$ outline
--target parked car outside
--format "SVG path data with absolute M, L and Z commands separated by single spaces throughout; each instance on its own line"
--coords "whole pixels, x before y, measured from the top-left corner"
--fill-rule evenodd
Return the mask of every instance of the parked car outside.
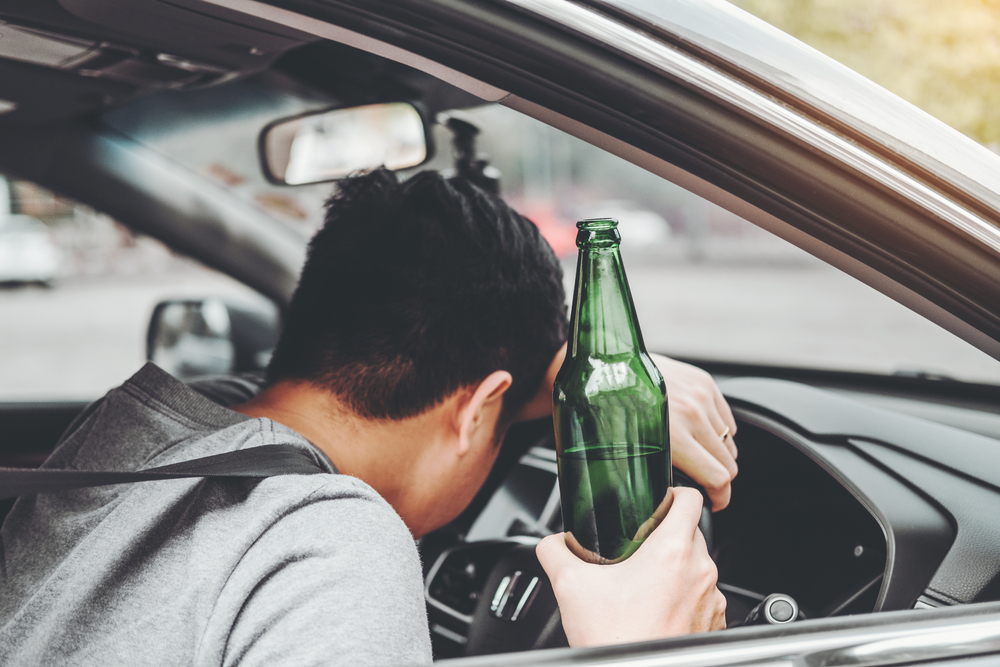
M 61 252 L 48 229 L 43 223 L 36 219 L 25 215 L 0 216 L 0 283 L 35 283 L 50 286 L 59 275 Z

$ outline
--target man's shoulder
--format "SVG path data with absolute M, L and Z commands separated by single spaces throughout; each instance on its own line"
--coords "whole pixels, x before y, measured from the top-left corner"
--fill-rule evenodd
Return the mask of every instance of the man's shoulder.
M 220 590 L 207 626 L 205 646 L 221 647 L 225 652 L 252 655 L 293 655 L 305 662 L 323 663 L 334 654 L 356 664 L 429 663 L 430 656 L 421 567 L 415 541 L 392 507 L 360 480 L 344 475 L 309 475 L 306 479 L 270 478 L 257 485 L 248 522 L 270 514 L 270 520 L 243 552 Z M 265 496 L 277 499 L 272 506 Z
M 176 479 L 88 488 L 21 498 L 3 527 L 5 569 L 0 575 L 0 641 L 17 637 L 0 650 L 0 662 L 44 644 L 51 657 L 68 650 L 82 652 L 112 643 L 132 647 L 138 663 L 145 654 L 192 650 L 190 663 L 221 664 L 229 651 L 292 655 L 305 646 L 318 655 L 346 651 L 352 640 L 359 643 L 357 655 L 371 655 L 370 640 L 389 622 L 400 637 L 399 646 L 385 648 L 387 662 L 426 661 L 429 657 L 419 558 L 412 536 L 390 505 L 362 480 L 338 474 L 329 459 L 298 433 L 270 419 L 253 419 L 221 407 L 156 368 L 148 366 L 80 418 L 47 466 L 91 470 L 141 469 L 269 444 L 287 444 L 308 453 L 325 473 L 274 476 L 263 479 Z M 87 621 L 89 635 L 69 637 L 54 619 L 64 617 L 68 608 Z M 321 618 L 330 641 L 315 641 Z M 330 609 L 346 610 L 329 628 Z M 92 599 L 114 601 L 94 610 Z
M 252 488 L 243 501 L 246 512 L 270 514 L 277 520 L 298 520 L 307 512 L 313 519 L 318 513 L 326 516 L 325 522 L 354 523 L 377 522 L 384 528 L 386 524 L 396 524 L 405 531 L 405 526 L 391 505 L 370 486 L 358 478 L 331 471 L 313 474 L 276 475 L 260 480 L 248 481 L 248 488 Z M 224 485 L 229 480 L 221 479 L 212 482 Z M 304 445 L 317 452 L 311 445 Z
M 253 419 L 223 406 L 251 394 L 256 386 L 254 378 L 217 378 L 199 382 L 192 386 L 175 378 L 151 363 L 147 364 L 125 382 L 88 407 L 65 432 L 45 467 L 87 470 L 138 470 L 268 444 L 286 444 L 302 449 L 326 472 L 336 472 L 330 460 L 295 431 L 267 420 Z
M 267 544 L 280 549 L 287 544 L 314 552 L 353 554 L 363 560 L 375 556 L 383 561 L 393 553 L 408 558 L 416 556 L 415 542 L 407 527 L 391 505 L 363 481 L 347 475 L 319 474 L 304 476 L 277 476 L 261 481 L 246 499 L 244 508 L 248 516 L 270 516 L 269 524 L 262 534 L 270 534 Z M 364 565 L 377 568 L 381 563 L 375 562 Z

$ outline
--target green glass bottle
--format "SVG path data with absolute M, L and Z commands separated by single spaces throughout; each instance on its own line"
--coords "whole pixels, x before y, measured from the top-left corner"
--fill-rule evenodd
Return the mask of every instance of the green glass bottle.
M 671 471 L 666 392 L 664 378 L 645 351 L 619 249 L 621 239 L 615 219 L 596 219 L 579 221 L 577 241 L 579 252 L 567 356 L 554 382 L 553 408 L 563 515 L 567 544 L 578 556 L 593 563 L 614 563 L 629 557 L 665 515 L 670 501 Z

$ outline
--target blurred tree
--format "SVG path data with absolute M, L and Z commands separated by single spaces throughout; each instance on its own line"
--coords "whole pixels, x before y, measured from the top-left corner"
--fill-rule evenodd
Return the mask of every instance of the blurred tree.
M 1000 0 L 729 0 L 734 4 L 830 56 L 976 140 L 995 149 L 1000 148 Z

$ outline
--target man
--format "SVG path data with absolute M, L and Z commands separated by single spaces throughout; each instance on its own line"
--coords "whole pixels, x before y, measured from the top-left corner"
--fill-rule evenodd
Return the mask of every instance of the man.
M 79 416 L 45 465 L 52 468 L 135 470 L 266 444 L 289 443 L 307 453 L 327 474 L 273 477 L 263 480 L 168 480 L 21 497 L 0 531 L 0 664 L 401 664 L 430 661 L 420 567 L 413 538 L 448 523 L 471 501 L 494 461 L 505 430 L 514 421 L 544 415 L 567 333 L 564 297 L 558 263 L 531 223 L 468 183 L 423 172 L 400 185 L 392 173 L 381 171 L 343 183 L 314 241 L 261 393 L 228 410 L 150 365 Z M 721 626 L 724 606 L 697 522 L 702 502 L 697 493 L 679 490 L 671 512 L 642 548 L 626 563 L 598 568 L 576 561 L 558 538 L 544 541 L 537 552 L 554 585 L 572 644 L 636 640 Z M 712 382 L 689 367 L 673 366 L 665 371 L 685 384 L 674 399 L 678 461 L 724 505 L 735 468 L 735 447 L 717 434 L 736 425 Z M 620 625 L 594 611 L 622 610 Z

